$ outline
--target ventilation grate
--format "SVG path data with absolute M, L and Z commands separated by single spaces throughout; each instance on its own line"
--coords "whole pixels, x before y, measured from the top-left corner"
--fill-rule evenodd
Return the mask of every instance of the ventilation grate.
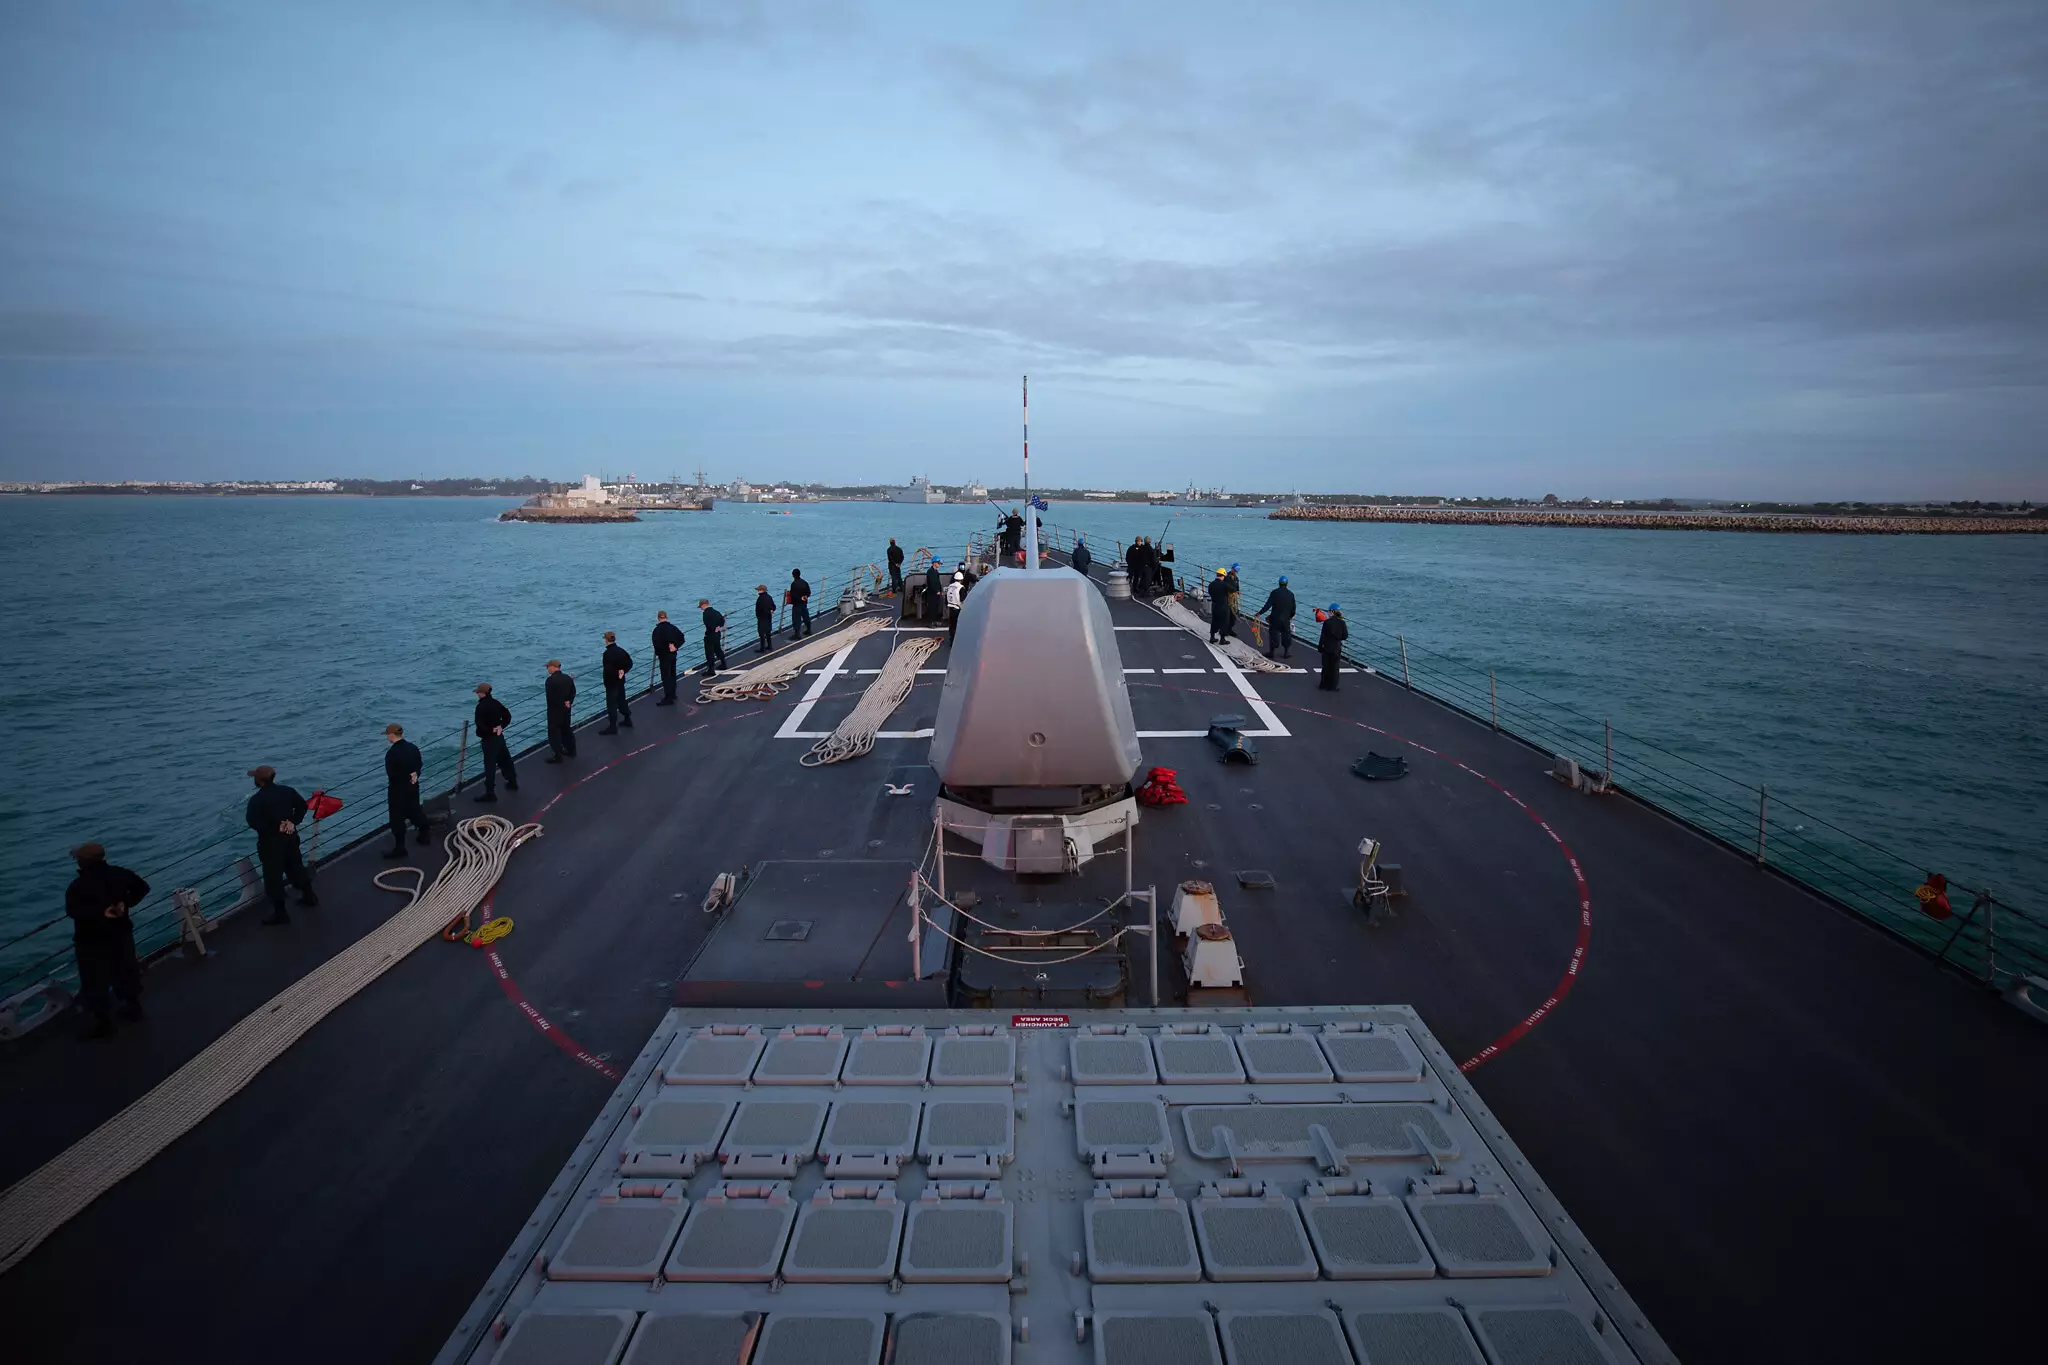
M 1080 1034 L 1070 1040 L 1072 1078 L 1075 1085 L 1126 1084 L 1151 1084 L 1158 1080 L 1148 1039 L 1141 1035 L 1094 1035 Z
M 1307 1036 L 1290 1034 L 1245 1034 L 1236 1039 L 1246 1074 L 1253 1082 L 1265 1084 L 1284 1083 L 1326 1083 L 1333 1079 L 1328 1063 L 1313 1039 Z
M 876 1365 L 881 1353 L 885 1319 L 883 1314 L 795 1314 L 773 1313 L 769 1317 L 750 1365 Z
M 881 1034 L 865 1031 L 853 1040 L 842 1068 L 841 1079 L 848 1084 L 918 1085 L 925 1080 L 932 1051 L 932 1039 L 920 1030 L 906 1034 Z
M 981 1036 L 973 1035 L 946 1035 L 935 1040 L 930 1075 L 933 1085 L 1012 1083 L 1016 1070 L 1015 1038 L 1008 1035 Z
M 1419 1052 L 1404 1036 L 1392 1030 L 1358 1031 L 1333 1031 L 1326 1027 L 1320 1036 L 1321 1045 L 1339 1081 L 1351 1083 L 1419 1081 L 1423 1074 L 1423 1064 Z
M 826 1187 L 803 1209 L 783 1262 L 782 1275 L 789 1281 L 848 1283 L 882 1282 L 891 1278 L 903 1225 L 904 1207 L 895 1200 L 892 1187 L 882 1186 L 887 1193 L 881 1198 L 835 1198 Z
M 753 1072 L 753 1081 L 761 1085 L 829 1084 L 837 1080 L 848 1049 L 848 1040 L 836 1026 L 823 1031 L 802 1033 L 785 1030 L 770 1039 Z
M 998 1199 L 923 1199 L 910 1207 L 899 1272 L 905 1282 L 1006 1282 L 1011 1274 L 1013 1237 L 1012 1210 Z
M 1485 1365 L 1478 1348 L 1460 1315 L 1454 1309 L 1420 1306 L 1411 1308 L 1353 1311 L 1346 1317 L 1346 1329 L 1360 1365 Z
M 1213 1323 L 1208 1314 L 1097 1313 L 1095 1326 L 1097 1365 L 1222 1365 Z
M 1084 1229 L 1089 1273 L 1094 1281 L 1108 1283 L 1162 1283 L 1199 1281 L 1201 1268 L 1185 1204 L 1171 1198 L 1091 1199 L 1085 1207 Z
M 1425 1278 L 1435 1275 L 1435 1264 L 1401 1203 L 1392 1197 L 1343 1196 L 1332 1198 L 1309 1197 L 1300 1204 L 1314 1248 L 1325 1273 L 1332 1279 Z
M 1220 1281 L 1314 1280 L 1318 1277 L 1318 1265 L 1291 1200 L 1277 1195 L 1267 1199 L 1196 1199 L 1193 1211 L 1203 1259 L 1211 1278 Z
M 766 1036 L 751 1026 L 736 1030 L 727 1025 L 697 1030 L 682 1042 L 663 1074 L 668 1084 L 731 1084 L 743 1082 L 752 1071 L 767 1042 Z
M 1014 1112 L 1010 1102 L 998 1100 L 935 1100 L 926 1103 L 919 1153 L 926 1160 L 943 1153 L 996 1154 L 1007 1160 L 1014 1147 Z
M 1077 1100 L 1074 1110 L 1078 1149 L 1083 1154 L 1107 1148 L 1155 1151 L 1170 1157 L 1171 1149 L 1164 1107 L 1158 1100 Z
M 1352 1365 L 1340 1321 L 1330 1312 L 1225 1311 L 1218 1318 L 1228 1365 Z
M 1009 1365 L 1011 1358 L 1011 1325 L 1007 1315 L 976 1313 L 926 1313 L 902 1315 L 895 1320 L 889 1354 L 890 1365 Z
M 709 1365 L 730 1365 L 745 1361 L 760 1328 L 760 1314 L 648 1313 L 644 1316 L 621 1365 L 691 1365 L 695 1362 L 705 1362 Z
M 743 1152 L 789 1153 L 804 1161 L 815 1153 L 827 1108 L 822 1100 L 751 1100 L 742 1102 L 718 1150 L 722 1157 Z
M 915 1147 L 921 1105 L 914 1101 L 842 1101 L 834 1104 L 819 1150 L 828 1156 L 843 1152 L 888 1153 L 907 1158 Z
M 1178 1036 L 1161 1033 L 1153 1042 L 1156 1063 L 1160 1080 L 1170 1083 L 1242 1083 L 1246 1076 L 1237 1051 L 1227 1036 Z
M 797 1210 L 784 1185 L 748 1186 L 769 1191 L 764 1195 L 728 1196 L 720 1186 L 693 1207 L 663 1271 L 667 1280 L 749 1282 L 772 1280 Z
M 646 1281 L 655 1277 L 683 1219 L 688 1202 L 679 1197 L 622 1199 L 615 1196 L 598 1196 L 577 1218 L 561 1248 L 547 1261 L 547 1277 L 552 1280 L 601 1280 Z
M 1445 1159 L 1456 1155 L 1456 1143 L 1429 1106 L 1418 1104 L 1265 1104 L 1222 1106 L 1190 1106 L 1183 1114 L 1192 1154 L 1203 1160 L 1222 1160 L 1228 1157 L 1223 1135 L 1227 1130 L 1236 1156 L 1254 1159 L 1315 1159 L 1319 1153 L 1308 1129 L 1317 1124 L 1324 1128 L 1339 1151 L 1351 1157 L 1375 1158 L 1437 1156 Z M 1409 1129 L 1419 1130 L 1425 1142 L 1418 1142 Z
M 1450 1277 L 1545 1275 L 1551 1271 L 1547 1244 L 1539 1235 L 1532 1235 L 1503 1200 L 1493 1195 L 1459 1196 L 1410 1195 L 1408 1205 L 1443 1274 Z
M 515 1321 L 493 1360 L 499 1365 L 614 1365 L 638 1315 L 628 1310 L 594 1310 L 587 1312 L 526 1312 Z
M 1493 1307 L 1472 1310 L 1475 1328 L 1490 1357 L 1502 1365 L 1613 1365 L 1613 1358 L 1581 1317 L 1564 1308 L 1533 1307 Z

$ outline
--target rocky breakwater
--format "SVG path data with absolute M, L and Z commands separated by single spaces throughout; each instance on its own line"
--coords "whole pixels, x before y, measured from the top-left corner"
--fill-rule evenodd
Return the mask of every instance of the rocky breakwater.
M 1604 512 L 1569 510 L 1350 506 L 1285 507 L 1268 513 L 1271 520 L 1416 523 L 1466 525 L 1507 525 L 1801 534 L 1963 534 L 2048 533 L 2048 517 L 1895 516 L 1844 516 L 1679 512 Z
M 556 523 L 561 524 L 585 524 L 623 522 L 636 522 L 640 519 L 634 511 L 623 507 L 607 505 L 561 506 L 538 506 L 531 503 L 502 512 L 499 521 Z

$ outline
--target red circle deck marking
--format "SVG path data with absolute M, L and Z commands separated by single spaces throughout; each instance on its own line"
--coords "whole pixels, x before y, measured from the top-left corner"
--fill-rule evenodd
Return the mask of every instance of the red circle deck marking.
M 1267 704 L 1362 728 L 1450 762 L 1512 801 L 1556 844 L 1565 857 L 1576 883 L 1579 903 L 1579 918 L 1575 941 L 1563 975 L 1547 999 L 1499 1037 L 1458 1066 L 1467 1074 L 1519 1041 L 1566 999 L 1582 968 L 1589 946 L 1592 920 L 1589 884 L 1580 863 L 1562 837 L 1533 809 L 1502 784 L 1461 761 L 1381 727 L 1307 707 L 1266 698 Z M 1235 695 L 1212 690 L 1149 682 L 1129 684 L 1221 696 Z

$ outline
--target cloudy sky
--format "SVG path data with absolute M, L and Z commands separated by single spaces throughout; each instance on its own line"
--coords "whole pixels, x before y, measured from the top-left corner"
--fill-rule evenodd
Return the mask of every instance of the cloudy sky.
M 687 471 L 845 480 L 1014 477 L 1019 374 L 1032 374 L 1036 479 L 1051 484 L 1698 496 L 2048 497 L 2048 7 L 2037 0 L 1328 3 L 840 3 L 766 0 L 10 0 L 0 15 L 0 478 L 309 476 Z

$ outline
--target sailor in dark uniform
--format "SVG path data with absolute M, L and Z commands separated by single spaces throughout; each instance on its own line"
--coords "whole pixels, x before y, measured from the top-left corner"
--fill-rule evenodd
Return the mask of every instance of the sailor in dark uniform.
M 605 647 L 601 660 L 607 724 L 598 734 L 615 734 L 620 727 L 633 728 L 627 696 L 627 678 L 632 666 L 631 656 L 616 643 L 615 632 L 604 632 Z
M 792 610 L 792 639 L 799 639 L 813 633 L 811 617 L 808 601 L 811 591 L 810 585 L 802 578 L 800 569 L 793 569 L 788 594 L 788 600 Z
M 289 922 L 283 888 L 288 883 L 299 891 L 302 906 L 318 906 L 310 874 L 303 861 L 298 830 L 308 811 L 307 803 L 294 788 L 276 782 L 274 769 L 266 764 L 247 771 L 257 788 L 245 807 L 245 821 L 257 834 L 257 855 L 272 913 L 260 923 L 279 924 Z
M 771 646 L 776 605 L 764 584 L 758 586 L 754 607 L 757 623 L 758 646 L 757 653 L 765 654 Z
M 1288 585 L 1288 578 L 1283 574 L 1258 613 L 1266 618 L 1269 634 L 1266 656 L 1273 659 L 1277 648 L 1279 658 L 1290 658 L 1293 640 L 1292 621 L 1296 611 L 1296 601 Z
M 1218 569 L 1207 591 L 1211 607 L 1209 639 L 1211 643 L 1222 643 L 1230 639 L 1232 622 L 1229 599 L 1230 592 L 1224 569 Z
M 901 597 L 904 585 L 902 571 L 904 552 L 892 536 L 886 552 L 886 561 L 889 574 L 891 592 Z
M 497 775 L 502 771 L 508 791 L 517 792 L 518 786 L 515 767 L 504 733 L 512 720 L 510 711 L 493 696 L 491 683 L 478 683 L 474 689 L 477 697 L 474 719 L 482 756 L 484 791 L 474 799 L 479 803 L 496 802 L 495 783 Z
M 709 599 L 699 599 L 704 630 L 705 667 L 707 674 L 729 667 L 722 643 L 722 634 L 725 624 L 725 617 L 710 604 Z
M 81 1036 L 98 1039 L 113 1034 L 112 1003 L 118 996 L 122 1015 L 130 1020 L 141 1019 L 141 974 L 135 951 L 131 911 L 148 895 L 149 885 L 131 870 L 107 864 L 101 844 L 84 843 L 71 851 L 79 871 L 66 892 L 66 913 L 74 922 L 74 951 L 79 972 L 77 1004 L 86 1022 Z
M 546 664 L 547 674 L 545 688 L 548 739 L 552 752 L 546 763 L 557 764 L 576 755 L 576 743 L 573 725 L 573 707 L 576 691 L 573 676 L 564 673 L 559 659 L 551 659 Z
M 1092 555 L 1083 539 L 1077 536 L 1070 560 L 1072 567 L 1084 577 L 1089 577 L 1089 570 L 1092 563 Z
M 658 619 L 652 633 L 652 643 L 659 667 L 664 696 L 656 705 L 674 705 L 676 698 L 678 652 L 685 639 L 684 633 L 669 620 L 668 613 L 664 610 L 658 612 Z
M 928 565 L 924 578 L 923 589 L 922 619 L 933 621 L 944 619 L 944 593 L 940 560 L 934 558 Z
M 1342 657 L 1342 646 L 1348 638 L 1348 625 L 1342 616 L 1337 603 L 1329 604 L 1326 618 L 1322 623 L 1319 646 L 1322 662 L 1321 677 L 1318 690 L 1338 691 L 1338 672 Z
M 421 801 L 420 780 L 423 764 L 420 749 L 403 738 L 403 727 L 393 722 L 385 730 L 388 746 L 385 758 L 387 777 L 387 802 L 393 846 L 385 852 L 385 857 L 400 857 L 406 853 L 405 831 L 408 823 L 415 828 L 417 845 L 424 846 L 431 842 L 431 835 Z

